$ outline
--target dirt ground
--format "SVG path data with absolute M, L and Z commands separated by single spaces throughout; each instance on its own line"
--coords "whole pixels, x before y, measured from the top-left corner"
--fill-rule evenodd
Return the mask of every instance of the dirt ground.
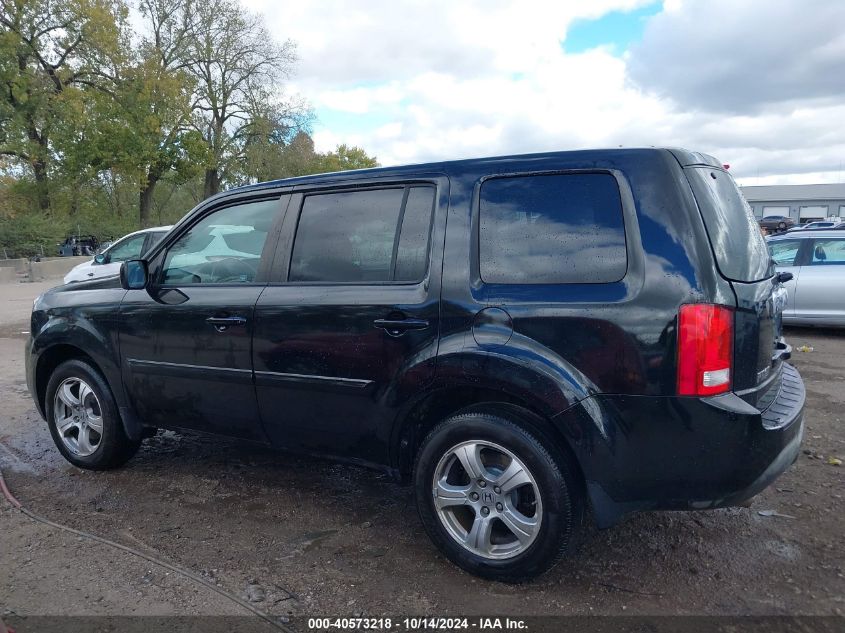
M 793 356 L 807 386 L 807 431 L 798 463 L 747 508 L 702 512 L 651 513 L 632 516 L 616 527 L 589 535 L 579 553 L 531 584 L 512 586 L 483 581 L 465 574 L 444 559 L 429 542 L 416 515 L 411 490 L 362 468 L 275 453 L 263 448 L 213 438 L 167 432 L 146 441 L 138 455 L 121 470 L 99 473 L 78 470 L 62 460 L 26 392 L 23 356 L 31 300 L 45 285 L 0 285 L 0 465 L 14 494 L 30 510 L 58 522 L 102 536 L 189 569 L 267 612 L 283 615 L 494 614 L 664 614 L 845 615 L 844 467 L 828 464 L 829 456 L 845 457 L 845 332 L 792 329 L 786 332 L 790 344 L 814 348 Z M 243 608 L 196 583 L 126 553 L 34 522 L 0 501 L 0 615 L 246 614 Z

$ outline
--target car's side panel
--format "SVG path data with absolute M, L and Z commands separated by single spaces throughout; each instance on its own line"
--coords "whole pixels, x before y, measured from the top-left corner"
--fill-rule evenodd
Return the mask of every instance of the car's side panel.
M 806 265 L 801 267 L 795 301 L 795 309 L 792 321 L 810 324 L 815 323 L 829 325 L 845 325 L 845 265 L 828 265 L 822 266 Z
M 268 437 L 277 446 L 382 464 L 388 464 L 393 419 L 398 407 L 427 387 L 433 378 L 437 353 L 440 306 L 440 277 L 449 193 L 449 181 L 439 174 L 412 174 L 397 183 L 436 185 L 436 200 L 431 230 L 428 273 L 420 283 L 316 283 L 286 281 L 303 196 L 294 193 L 279 243 L 270 284 L 258 300 L 253 353 L 257 392 L 262 421 Z M 427 325 L 394 336 L 375 325 L 376 320 L 395 317 L 419 320 Z M 394 186 L 398 181 L 369 179 L 356 186 Z M 336 192 L 338 188 L 318 188 L 314 192 Z
M 818 240 L 845 239 L 842 232 L 822 231 L 823 236 L 803 234 L 793 234 L 790 239 L 799 240 L 801 245 L 792 266 L 778 265 L 777 272 L 791 272 L 794 278 L 784 284 L 789 294 L 788 306 L 783 315 L 784 323 L 794 325 L 845 326 L 845 302 L 842 298 L 845 294 L 845 265 L 834 264 L 812 265 L 814 247 Z M 776 238 L 769 241 L 770 245 L 782 242 L 784 238 Z
M 91 358 L 102 372 L 110 386 L 119 406 L 125 406 L 125 401 L 120 372 L 118 343 L 119 319 L 116 307 L 127 292 L 118 286 L 117 279 L 79 282 L 70 286 L 58 287 L 42 298 L 37 309 L 32 312 L 30 331 L 37 333 L 37 337 L 31 340 L 27 375 L 33 395 L 43 392 L 50 375 L 40 375 L 43 384 L 37 383 L 40 363 L 49 361 L 51 352 L 61 346 L 68 346 Z M 38 401 L 39 410 L 43 416 L 42 402 Z
M 691 213 L 696 213 L 695 203 L 677 163 L 669 153 L 645 152 L 640 156 L 625 154 L 594 162 L 588 167 L 577 161 L 526 160 L 524 165 L 507 164 L 499 173 L 544 173 L 571 170 L 605 171 L 616 175 L 622 192 L 629 268 L 621 282 L 598 284 L 487 284 L 481 280 L 478 267 L 477 235 L 478 191 L 480 182 L 498 170 L 474 170 L 454 178 L 444 272 L 443 340 L 462 339 L 465 351 L 487 351 L 473 338 L 473 325 L 480 311 L 492 308 L 503 310 L 511 318 L 514 335 L 506 345 L 525 340 L 551 357 L 563 359 L 569 367 L 577 367 L 596 392 L 642 394 L 675 392 L 674 325 L 680 304 L 700 300 L 731 305 L 736 301 L 729 285 L 716 273 L 707 237 L 700 223 L 690 222 Z
M 167 290 L 167 296 L 157 291 L 129 290 L 120 307 L 121 331 L 120 340 L 124 384 L 134 409 L 146 424 L 167 428 L 187 428 L 258 440 L 265 439 L 258 420 L 253 383 L 250 351 L 255 303 L 263 287 L 259 285 L 238 287 L 200 287 Z M 241 317 L 245 324 L 220 331 L 206 320 L 215 316 Z M 174 302 L 173 295 L 179 295 L 179 303 Z
M 609 472 L 601 467 L 602 460 L 613 458 L 612 447 L 624 438 L 641 444 L 658 437 L 661 428 L 650 419 L 639 420 L 635 429 L 624 416 L 609 414 L 596 398 L 601 394 L 626 394 L 632 397 L 673 394 L 676 381 L 675 324 L 680 304 L 701 301 L 734 305 L 735 299 L 729 284 L 718 276 L 707 236 L 698 217 L 695 201 L 677 160 L 669 153 L 645 151 L 640 154 L 610 152 L 588 164 L 562 157 L 552 160 L 511 161 L 500 169 L 473 169 L 454 175 L 444 269 L 443 316 L 437 383 L 453 378 L 487 386 L 520 400 L 553 421 L 573 451 L 588 482 L 602 482 Z M 565 172 L 569 170 L 601 171 L 615 175 L 622 196 L 629 268 L 621 282 L 600 284 L 487 284 L 480 278 L 478 260 L 479 183 L 493 174 Z M 485 315 L 492 310 L 507 314 L 511 335 L 489 335 Z M 660 405 L 671 409 L 676 398 L 665 398 Z
M 208 203 L 187 222 L 174 229 L 164 244 L 154 247 L 149 265 L 151 282 L 146 289 L 128 291 L 120 307 L 121 328 L 120 341 L 123 379 L 130 402 L 144 423 L 167 428 L 188 428 L 262 441 L 266 440 L 260 423 L 255 395 L 251 352 L 255 305 L 266 283 L 266 274 L 278 236 L 278 230 L 288 199 L 279 192 L 269 192 L 260 197 L 230 196 L 217 203 Z M 268 227 L 255 278 L 247 282 L 207 283 L 186 283 L 182 285 L 162 285 L 162 271 L 167 249 L 207 216 L 254 202 L 268 205 L 261 218 Z M 220 326 L 214 319 L 237 319 L 238 323 Z

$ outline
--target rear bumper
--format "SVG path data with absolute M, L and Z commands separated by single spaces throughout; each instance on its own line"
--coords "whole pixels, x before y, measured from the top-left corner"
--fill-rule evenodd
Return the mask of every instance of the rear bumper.
M 600 422 L 601 435 L 588 438 L 592 445 L 588 454 L 575 450 L 581 461 L 597 522 L 601 528 L 611 525 L 626 513 L 642 510 L 679 510 L 718 508 L 741 504 L 767 487 L 797 459 L 803 434 L 805 394 L 803 382 L 794 367 L 784 363 L 773 398 L 766 398 L 765 408 L 758 409 L 733 393 L 709 398 L 595 396 L 598 407 L 591 407 L 592 415 L 599 409 L 604 417 Z

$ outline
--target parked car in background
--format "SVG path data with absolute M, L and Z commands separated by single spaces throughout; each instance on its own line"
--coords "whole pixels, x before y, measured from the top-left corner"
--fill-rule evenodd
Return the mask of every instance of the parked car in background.
M 73 256 L 94 255 L 97 251 L 100 245 L 99 239 L 93 235 L 71 235 L 66 237 L 64 241 L 58 245 L 58 255 L 61 257 Z
M 153 247 L 170 230 L 171 226 L 163 226 L 145 229 L 131 233 L 115 242 L 109 247 L 93 257 L 91 261 L 82 263 L 76 266 L 67 273 L 64 278 L 65 284 L 115 275 L 119 273 L 121 262 L 141 257 Z
M 759 225 L 763 228 L 772 231 L 784 231 L 794 226 L 795 222 L 792 218 L 785 216 L 768 216 L 758 220 Z
M 814 221 L 789 228 L 787 232 L 792 232 L 806 230 L 816 230 L 821 229 L 834 228 L 840 222 L 830 221 Z
M 807 231 L 799 231 L 768 238 L 768 247 L 779 272 L 792 273 L 792 279 L 785 284 L 788 292 L 787 305 L 783 313 L 783 320 L 785 324 L 835 326 L 845 326 L 845 230 L 818 229 Z
M 609 527 L 630 511 L 715 508 L 743 504 L 786 471 L 800 453 L 805 391 L 780 332 L 780 310 L 786 298 L 756 221 L 729 173 L 712 157 L 682 150 L 646 148 L 563 152 L 468 160 L 307 176 L 233 189 L 203 202 L 142 258 L 123 262 L 119 279 L 90 280 L 49 290 L 34 303 L 26 354 L 27 385 L 61 455 L 80 468 L 110 469 L 127 462 L 153 428 L 184 428 L 253 440 L 278 448 L 371 465 L 412 484 L 422 524 L 435 545 L 461 568 L 490 579 L 517 582 L 539 575 L 573 549 L 590 511 L 598 527 Z
M 97 250 L 97 254 L 102 253 L 109 248 L 114 244 L 114 240 L 110 239 L 107 240 L 102 242 L 101 242 Z

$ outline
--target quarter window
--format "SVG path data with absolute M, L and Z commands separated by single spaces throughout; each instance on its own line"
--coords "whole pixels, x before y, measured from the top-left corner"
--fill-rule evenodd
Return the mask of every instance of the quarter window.
M 218 283 L 249 283 L 255 280 L 261 255 L 270 227 L 279 208 L 278 200 L 266 200 L 227 207 L 214 212 L 202 219 L 181 236 L 167 251 L 162 278 L 165 284 L 172 285 Z
M 481 186 L 479 232 L 481 277 L 485 282 L 511 284 L 568 283 L 605 283 L 617 281 L 624 277 L 627 267 L 627 255 L 620 193 L 615 179 L 611 174 L 586 173 L 495 178 L 487 181 Z
M 427 266 L 430 229 L 435 189 L 430 186 L 408 186 L 372 190 L 314 194 L 304 198 L 292 252 L 289 280 L 307 282 L 353 282 L 418 281 L 424 277 Z
M 782 266 L 793 266 L 800 247 L 800 241 L 796 240 L 779 240 L 768 243 L 771 256 L 777 265 Z

